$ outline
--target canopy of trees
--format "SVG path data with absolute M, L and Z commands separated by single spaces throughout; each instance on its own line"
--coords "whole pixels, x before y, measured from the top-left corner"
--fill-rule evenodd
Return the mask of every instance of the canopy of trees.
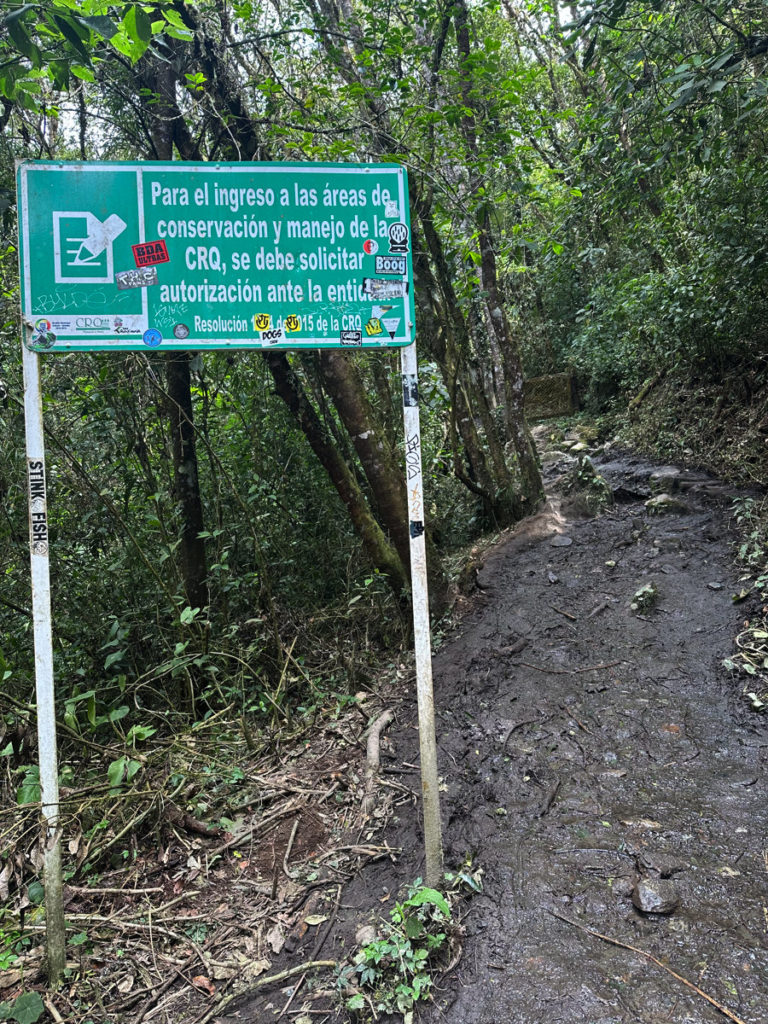
M 14 158 L 324 161 L 400 161 L 408 168 L 411 189 L 434 605 L 443 609 L 452 557 L 482 531 L 508 526 L 537 506 L 542 482 L 523 410 L 523 376 L 566 370 L 575 373 L 583 398 L 596 409 L 634 392 L 652 375 L 681 364 L 700 374 L 765 357 L 768 164 L 765 159 L 768 20 L 763 2 L 619 0 L 562 4 L 541 0 L 293 0 L 108 3 L 101 0 L 51 0 L 45 3 L 6 3 L 0 33 L 2 277 L 0 518 L 0 637 L 11 694 L 26 702 L 31 674 L 13 179 Z M 48 357 L 44 362 L 53 539 L 54 603 L 63 718 L 73 730 L 126 729 L 147 709 L 164 716 L 174 707 L 196 716 L 236 701 L 244 711 L 271 714 L 292 702 L 282 683 L 293 677 L 299 690 L 315 669 L 340 682 L 354 676 L 367 652 L 400 642 L 408 584 L 398 367 L 393 356 L 216 353 L 193 357 L 152 354 Z

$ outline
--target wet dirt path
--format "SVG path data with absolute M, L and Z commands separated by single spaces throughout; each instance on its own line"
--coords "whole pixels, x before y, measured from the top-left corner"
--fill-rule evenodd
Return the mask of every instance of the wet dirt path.
M 482 589 L 458 631 L 435 658 L 446 858 L 454 866 L 468 856 L 485 869 L 485 892 L 472 902 L 463 961 L 439 986 L 435 1002 L 419 1019 L 450 1024 L 629 1024 L 689 1024 L 727 1019 L 719 1010 L 650 961 L 586 933 L 552 912 L 651 954 L 749 1024 L 768 1022 L 768 844 L 766 783 L 767 721 L 749 713 L 722 665 L 745 613 L 731 602 L 736 577 L 727 529 L 728 501 L 709 480 L 684 475 L 673 481 L 681 507 L 658 515 L 645 509 L 652 467 L 627 459 L 598 466 L 621 500 L 596 519 L 577 519 L 553 506 L 488 555 L 478 578 Z M 657 587 L 656 603 L 643 613 L 630 610 L 631 597 L 647 583 Z M 416 756 L 413 730 L 394 737 L 397 756 L 407 760 Z
M 596 518 L 581 514 L 579 496 L 557 497 L 487 554 L 459 625 L 434 657 L 446 868 L 457 869 L 468 857 L 484 870 L 484 891 L 467 905 L 463 956 L 456 968 L 436 981 L 434 1002 L 415 1014 L 425 1024 L 708 1024 L 728 1019 L 714 1004 L 644 956 L 591 935 L 585 928 L 647 953 L 696 986 L 743 1024 L 768 1024 L 768 718 L 751 713 L 723 664 L 750 608 L 730 600 L 738 586 L 728 525 L 729 494 L 708 478 L 669 470 L 655 486 L 668 489 L 679 506 L 654 515 L 646 506 L 657 467 L 618 454 L 594 461 L 615 495 L 616 503 Z M 382 786 L 393 783 L 414 800 L 400 805 L 379 840 L 403 852 L 368 864 L 344 889 L 322 954 L 343 962 L 356 947 L 358 927 L 391 908 L 394 894 L 423 873 L 423 840 L 418 823 L 418 738 L 412 693 L 382 743 Z M 277 1019 L 293 989 L 258 997 L 221 1021 Z M 332 999 L 310 1011 L 319 1019 L 348 1019 Z M 657 593 L 649 608 L 630 609 L 633 595 L 651 584 Z M 549 463 L 550 480 L 570 465 L 568 456 Z M 312 958 L 310 939 L 293 956 Z

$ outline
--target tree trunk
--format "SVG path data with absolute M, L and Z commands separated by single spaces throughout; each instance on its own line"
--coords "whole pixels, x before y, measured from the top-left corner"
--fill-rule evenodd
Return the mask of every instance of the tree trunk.
M 285 402 L 331 480 L 337 492 L 347 508 L 356 531 L 363 541 L 366 552 L 374 565 L 384 574 L 398 597 L 408 584 L 408 577 L 403 563 L 395 547 L 387 539 L 372 513 L 351 470 L 331 440 L 284 353 L 272 352 L 263 354 L 275 382 L 277 394 Z
M 173 351 L 166 357 L 167 407 L 172 443 L 173 493 L 181 514 L 180 565 L 186 598 L 191 608 L 205 608 L 208 604 L 206 552 L 204 542 L 200 535 L 204 528 L 202 499 L 200 494 L 190 375 L 190 353 Z M 148 114 L 155 158 L 167 161 L 173 157 L 174 134 L 184 139 L 186 130 L 181 128 L 184 123 L 176 102 L 176 73 L 171 64 L 162 62 L 155 57 L 146 57 L 140 68 L 140 77 L 142 101 Z
M 484 290 L 487 294 L 491 322 L 496 335 L 503 360 L 507 431 L 515 452 L 521 484 L 520 497 L 526 504 L 526 512 L 532 511 L 543 497 L 543 486 L 536 449 L 525 419 L 522 361 L 518 345 L 512 335 L 499 293 L 495 257 L 488 230 L 488 215 L 486 210 L 479 235 L 479 239 Z
M 524 417 L 524 404 L 522 362 L 518 345 L 511 332 L 501 299 L 494 251 L 490 233 L 490 221 L 487 201 L 483 199 L 477 210 L 478 236 L 483 286 L 490 315 L 490 321 L 501 353 L 504 369 L 507 432 L 515 451 L 520 482 L 520 498 L 530 512 L 543 497 L 543 487 L 535 447 Z M 481 193 L 476 169 L 471 162 L 476 143 L 476 95 L 472 78 L 472 57 L 466 0 L 454 0 L 454 19 L 460 67 L 463 108 L 462 125 L 468 159 L 470 192 L 477 198 Z
M 180 562 L 187 600 L 191 608 L 203 608 L 208 605 L 207 566 L 204 540 L 199 536 L 204 529 L 203 510 L 199 486 L 198 467 L 190 383 L 190 353 L 174 352 L 167 357 L 166 368 L 168 391 L 168 412 L 171 430 L 174 480 L 173 489 L 181 514 Z
M 385 433 L 367 397 L 365 384 L 356 363 L 349 354 L 338 350 L 326 350 L 320 353 L 319 363 L 323 381 L 350 436 L 373 495 L 378 516 L 396 549 L 403 566 L 410 567 L 410 538 L 407 508 L 407 492 L 404 466 L 385 440 Z M 446 603 L 447 587 L 438 552 L 427 537 L 430 604 L 434 612 L 443 610 Z

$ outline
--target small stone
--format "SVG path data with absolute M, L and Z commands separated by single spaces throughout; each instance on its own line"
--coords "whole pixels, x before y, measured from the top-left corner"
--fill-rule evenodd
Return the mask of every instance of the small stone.
M 632 896 L 636 882 L 636 878 L 632 876 L 619 876 L 614 878 L 611 884 L 611 890 L 614 895 L 629 898 Z
M 720 582 L 714 581 L 707 584 L 708 588 L 714 591 L 718 591 L 724 589 L 724 584 Z
M 371 925 L 363 925 L 356 931 L 355 936 L 356 945 L 365 946 L 375 941 L 377 934 L 376 926 Z
M 550 584 L 555 584 L 560 582 L 560 578 L 554 573 L 550 571 L 548 574 L 548 580 Z
M 660 914 L 664 915 L 673 913 L 679 905 L 679 896 L 674 883 L 663 879 L 651 878 L 644 878 L 637 882 L 632 893 L 632 901 L 635 907 L 644 913 Z
M 680 485 L 681 470 L 673 466 L 665 466 L 655 471 L 649 478 L 650 487 L 654 491 L 672 491 L 678 489 Z
M 558 547 L 566 547 L 572 545 L 573 542 L 571 537 L 563 534 L 557 534 L 550 542 L 551 546 Z
M 688 507 L 684 502 L 665 492 L 659 494 L 645 502 L 645 508 L 652 513 L 681 512 L 688 512 Z

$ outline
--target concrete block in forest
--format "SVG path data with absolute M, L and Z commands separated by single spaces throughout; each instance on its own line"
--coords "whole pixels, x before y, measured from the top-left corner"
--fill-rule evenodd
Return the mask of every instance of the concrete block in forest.
M 577 406 L 574 381 L 570 373 L 562 373 L 530 378 L 524 381 L 524 396 L 526 416 L 530 419 L 545 419 L 569 415 L 577 410 Z

